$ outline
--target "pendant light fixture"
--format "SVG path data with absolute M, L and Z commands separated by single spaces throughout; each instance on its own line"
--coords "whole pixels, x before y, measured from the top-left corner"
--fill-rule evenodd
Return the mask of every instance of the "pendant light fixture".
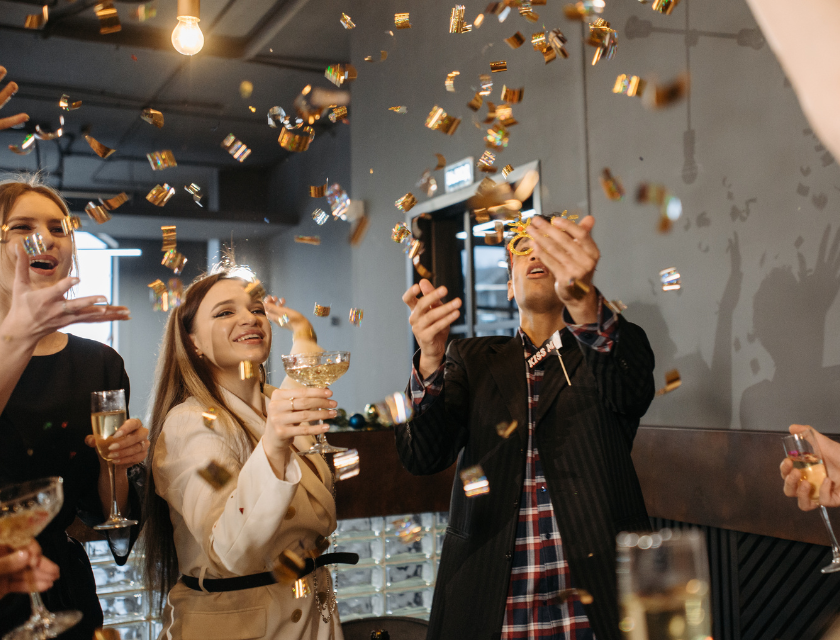
M 178 24 L 173 31 L 171 40 L 174 47 L 180 54 L 192 56 L 202 49 L 204 42 L 204 36 L 198 24 L 200 12 L 200 0 L 177 0 L 177 14 Z

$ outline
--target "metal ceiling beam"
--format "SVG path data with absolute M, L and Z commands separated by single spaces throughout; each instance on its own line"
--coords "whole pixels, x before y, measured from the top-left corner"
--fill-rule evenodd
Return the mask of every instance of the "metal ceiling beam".
M 258 55 L 277 35 L 307 4 L 309 0 L 279 0 L 263 17 L 252 31 L 248 34 L 246 43 L 240 56 L 241 59 L 248 60 Z

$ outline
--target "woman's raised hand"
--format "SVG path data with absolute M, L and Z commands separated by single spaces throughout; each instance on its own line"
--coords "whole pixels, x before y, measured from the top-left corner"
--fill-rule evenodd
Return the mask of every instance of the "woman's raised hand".
M 101 296 L 91 296 L 75 299 L 66 299 L 65 294 L 79 282 L 78 278 L 68 277 L 51 286 L 41 289 L 33 288 L 30 281 L 29 260 L 22 247 L 17 244 L 14 248 L 16 256 L 16 267 L 12 293 L 12 300 L 8 315 L 4 321 L 4 334 L 13 337 L 29 337 L 35 342 L 61 328 L 76 323 L 105 322 L 130 319 L 130 313 L 127 307 L 100 304 L 108 301 Z
M 308 424 L 321 419 L 329 419 L 335 416 L 337 403 L 330 399 L 332 392 L 328 389 L 304 388 L 278 389 L 273 392 L 268 407 L 268 413 L 265 432 L 263 436 L 263 446 L 269 459 L 279 462 L 287 459 L 288 447 L 296 436 L 305 435 L 316 435 L 326 432 L 330 426 L 325 424 Z
M 310 322 L 305 316 L 296 310 L 285 305 L 285 299 L 269 295 L 264 298 L 264 303 L 266 312 L 269 318 L 280 326 L 288 329 L 292 331 L 295 339 L 302 338 L 308 338 L 312 340 L 316 340 L 315 335 Z

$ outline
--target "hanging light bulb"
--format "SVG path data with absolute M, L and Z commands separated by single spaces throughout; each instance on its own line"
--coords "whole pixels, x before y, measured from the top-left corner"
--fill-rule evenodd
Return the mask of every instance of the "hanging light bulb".
M 174 47 L 178 52 L 184 55 L 194 55 L 202 49 L 204 42 L 204 36 L 198 24 L 200 12 L 200 0 L 178 0 L 177 13 L 178 24 L 173 31 L 171 40 Z

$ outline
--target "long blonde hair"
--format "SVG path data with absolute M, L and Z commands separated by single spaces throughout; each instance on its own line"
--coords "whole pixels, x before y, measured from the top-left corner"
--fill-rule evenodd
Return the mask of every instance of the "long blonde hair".
M 162 608 L 167 594 L 179 577 L 177 557 L 174 541 L 174 531 L 170 518 L 168 503 L 156 493 L 153 473 L 155 445 L 161 433 L 167 414 L 176 406 L 193 397 L 204 407 L 214 407 L 217 413 L 216 430 L 224 430 L 236 452 L 244 456 L 250 455 L 256 443 L 244 426 L 244 422 L 227 404 L 207 362 L 198 355 L 190 337 L 198 308 L 207 293 L 218 281 L 238 278 L 225 272 L 200 277 L 185 290 L 181 305 L 171 312 L 166 326 L 156 370 L 150 425 L 150 446 L 147 463 L 145 511 L 146 517 L 143 533 L 145 556 L 145 578 L 150 594 L 158 593 L 158 607 Z M 261 364 L 261 381 L 265 380 Z

